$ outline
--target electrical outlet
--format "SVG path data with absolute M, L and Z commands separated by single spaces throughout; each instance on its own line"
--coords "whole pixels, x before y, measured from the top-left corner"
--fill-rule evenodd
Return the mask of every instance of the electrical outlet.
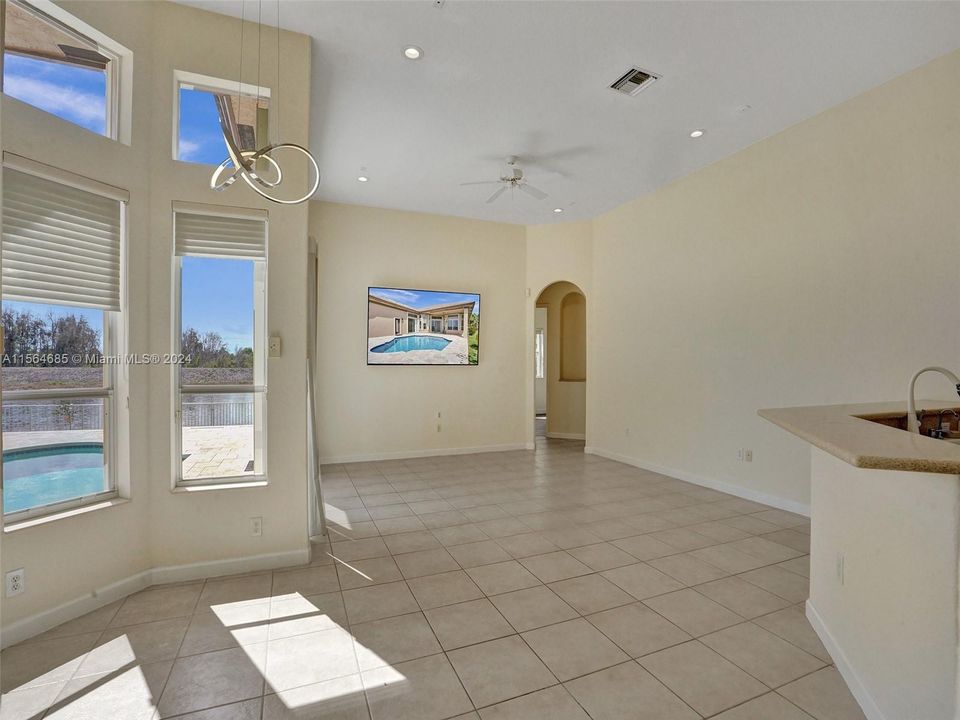
M 282 344 L 280 336 L 275 335 L 268 337 L 268 357 L 280 357 L 282 353 Z
M 25 570 L 20 568 L 9 572 L 5 575 L 5 596 L 10 597 L 15 596 L 25 592 Z
M 442 430 L 442 427 L 440 423 L 438 423 L 437 426 L 437 431 L 439 434 Z
M 745 449 L 743 452 L 744 457 L 743 458 L 745 462 L 752 462 L 753 458 L 753 453 L 751 449 Z
M 262 517 L 251 517 L 250 520 L 250 525 L 251 535 L 257 537 L 262 536 L 263 528 L 263 524 Z
M 742 448 L 737 450 L 737 460 L 741 462 L 742 462 L 744 458 L 744 451 Z
M 836 560 L 836 572 L 838 581 L 841 586 L 845 584 L 845 557 L 842 553 L 838 553 Z

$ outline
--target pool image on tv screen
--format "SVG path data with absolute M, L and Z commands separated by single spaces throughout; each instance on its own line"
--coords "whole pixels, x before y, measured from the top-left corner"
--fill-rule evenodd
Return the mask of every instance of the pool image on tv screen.
M 369 287 L 368 295 L 367 365 L 477 365 L 479 358 L 480 295 L 475 293 L 419 290 L 399 288 Z

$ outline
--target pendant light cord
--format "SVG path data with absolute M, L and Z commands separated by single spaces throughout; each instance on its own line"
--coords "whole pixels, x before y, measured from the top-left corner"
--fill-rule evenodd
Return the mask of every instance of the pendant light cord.
M 240 0 L 241 4 L 241 12 L 240 16 L 241 24 L 239 55 L 239 69 L 238 76 L 237 99 L 237 112 L 239 116 L 239 109 L 241 100 L 242 86 L 243 54 L 245 22 L 245 4 L 246 0 Z
M 280 4 L 281 0 L 277 0 L 276 32 L 277 68 L 277 72 L 276 91 L 272 100 L 270 109 L 274 112 L 276 119 L 276 125 L 275 134 L 276 142 L 280 143 L 280 106 L 279 102 L 280 94 L 281 72 L 280 35 L 281 31 L 280 22 Z
M 259 107 L 260 97 L 261 73 L 262 43 L 262 8 L 263 0 L 258 0 L 258 45 L 257 68 L 257 108 Z

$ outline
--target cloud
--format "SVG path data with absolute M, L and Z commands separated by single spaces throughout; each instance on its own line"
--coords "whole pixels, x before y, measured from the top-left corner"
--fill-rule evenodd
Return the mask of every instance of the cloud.
M 434 291 L 423 291 L 419 292 L 400 289 L 372 288 L 371 294 L 377 297 L 402 304 L 418 309 L 456 303 L 464 301 L 475 301 L 479 306 L 479 296 L 465 293 L 453 293 Z
M 81 91 L 52 82 L 7 72 L 4 78 L 4 92 L 22 101 L 97 132 L 102 132 L 106 118 L 105 98 L 100 95 Z
M 178 147 L 179 159 L 185 161 L 192 161 L 203 147 L 202 142 L 187 139 L 180 137 Z
M 398 289 L 391 289 L 377 288 L 372 290 L 371 294 L 380 298 L 403 304 L 411 304 L 415 303 L 420 299 L 420 295 L 414 292 Z

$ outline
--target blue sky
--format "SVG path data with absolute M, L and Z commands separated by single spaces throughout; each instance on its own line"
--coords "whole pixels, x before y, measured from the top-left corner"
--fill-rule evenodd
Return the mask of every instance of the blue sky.
M 476 294 L 412 290 L 374 287 L 370 289 L 370 294 L 416 309 L 421 309 L 429 307 L 472 301 L 476 303 L 474 311 L 478 315 L 480 311 L 480 296 Z
M 4 58 L 4 93 L 100 134 L 105 134 L 106 112 L 105 100 L 106 82 L 106 72 L 93 69 L 82 68 L 5 53 Z
M 182 259 L 182 328 L 193 327 L 202 333 L 209 331 L 218 332 L 232 351 L 236 347 L 252 347 L 253 329 L 253 261 L 186 257 Z
M 199 90 L 180 89 L 180 123 L 178 145 L 178 160 L 214 165 L 219 165 L 228 155 L 219 122 L 219 117 L 213 93 Z

